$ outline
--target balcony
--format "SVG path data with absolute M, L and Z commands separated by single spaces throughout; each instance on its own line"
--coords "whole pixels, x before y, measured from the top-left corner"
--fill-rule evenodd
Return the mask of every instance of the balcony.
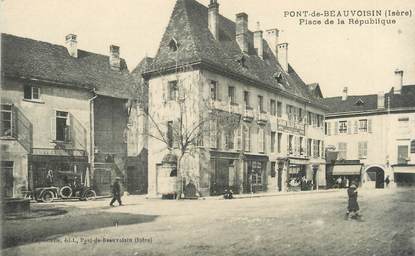
M 211 100 L 210 102 L 210 106 L 211 110 L 219 110 L 227 112 L 240 114 L 242 112 L 239 105 L 231 102 L 230 100 L 226 101 Z
M 292 121 L 288 121 L 280 118 L 278 118 L 277 123 L 277 127 L 278 131 L 289 133 L 296 134 L 304 136 L 305 134 L 305 124 Z
M 243 114 L 243 120 L 247 122 L 252 122 L 252 121 L 254 118 L 254 114 L 253 109 L 247 106 L 246 105 L 245 110 Z
M 268 121 L 269 118 L 267 113 L 262 111 L 258 111 L 257 116 L 257 123 L 260 125 L 265 125 Z

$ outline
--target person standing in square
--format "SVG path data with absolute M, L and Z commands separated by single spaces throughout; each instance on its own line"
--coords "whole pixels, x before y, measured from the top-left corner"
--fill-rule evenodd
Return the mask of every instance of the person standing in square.
M 119 205 L 122 206 L 121 195 L 120 177 L 116 177 L 116 178 L 113 184 L 112 189 L 112 195 L 113 195 L 112 199 L 110 203 L 110 206 L 114 207 L 114 205 L 113 205 L 115 201 L 118 201 Z

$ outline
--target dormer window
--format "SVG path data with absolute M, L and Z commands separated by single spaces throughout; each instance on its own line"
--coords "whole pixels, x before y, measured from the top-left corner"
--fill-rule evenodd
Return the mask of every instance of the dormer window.
M 364 101 L 362 99 L 358 99 L 355 104 L 357 106 L 359 106 L 364 105 Z
M 34 100 L 36 101 L 40 100 L 40 88 L 36 86 L 25 85 L 27 86 L 24 86 L 24 99 L 30 100 Z
M 280 72 L 276 72 L 273 77 L 275 78 L 273 79 L 276 79 L 278 83 L 281 83 L 282 81 L 282 73 Z
M 171 51 L 176 52 L 178 50 L 179 46 L 178 42 L 173 38 L 172 38 L 169 43 L 169 47 Z
M 245 61 L 246 63 L 246 60 L 244 56 L 243 55 L 237 58 L 237 62 L 238 62 L 240 66 L 241 64 L 241 66 L 246 68 Z

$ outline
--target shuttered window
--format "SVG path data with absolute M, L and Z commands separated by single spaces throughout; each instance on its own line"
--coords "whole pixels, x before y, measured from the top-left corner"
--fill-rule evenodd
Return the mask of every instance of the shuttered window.
M 366 141 L 364 142 L 359 142 L 358 145 L 358 155 L 359 159 L 366 159 L 367 157 L 368 151 L 368 147 L 367 149 L 368 145 Z
M 340 142 L 339 144 L 338 142 L 338 159 L 347 159 L 347 143 Z

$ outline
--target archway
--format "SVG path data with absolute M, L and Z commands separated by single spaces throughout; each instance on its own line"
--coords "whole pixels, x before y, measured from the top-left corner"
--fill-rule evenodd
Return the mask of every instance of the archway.
M 366 182 L 374 184 L 374 186 L 372 187 L 379 188 L 384 188 L 385 172 L 380 166 L 373 166 L 366 169 L 366 175 L 367 179 Z

